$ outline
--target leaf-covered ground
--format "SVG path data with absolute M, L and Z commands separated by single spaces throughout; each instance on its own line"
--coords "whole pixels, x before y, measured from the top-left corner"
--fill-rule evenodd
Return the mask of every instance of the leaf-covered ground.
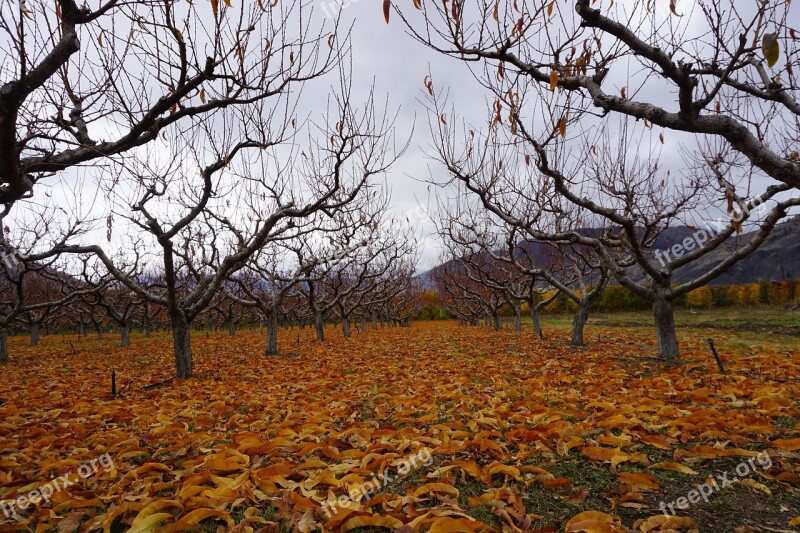
M 777 336 L 698 328 L 681 330 L 684 361 L 670 368 L 648 358 L 654 352 L 651 330 L 639 327 L 590 326 L 586 349 L 569 348 L 566 329 L 554 329 L 544 342 L 525 332 L 460 327 L 452 323 L 421 323 L 410 327 L 356 333 L 348 340 L 332 328 L 324 345 L 311 340 L 311 331 L 282 331 L 283 357 L 264 358 L 262 336 L 246 330 L 231 338 L 222 333 L 195 332 L 195 378 L 144 389 L 171 376 L 170 338 L 136 336 L 130 348 L 118 348 L 112 335 L 103 341 L 66 336 L 47 336 L 37 348 L 26 347 L 24 338 L 14 338 L 0 388 L 0 497 L 4 505 L 58 478 L 71 481 L 48 500 L 28 507 L 15 518 L 0 514 L 0 531 L 333 531 L 393 529 L 399 531 L 793 531 L 800 514 L 800 355 L 795 344 Z M 744 463 L 749 470 L 736 481 L 667 520 L 661 508 L 725 473 L 731 481 Z M 704 339 L 714 333 L 730 372 L 719 373 Z M 78 468 L 108 453 L 115 466 L 81 477 Z M 400 476 L 404 461 L 430 450 L 432 461 Z M 362 483 L 389 478 L 377 491 L 359 499 Z M 341 498 L 342 505 L 328 517 L 320 503 Z M 111 368 L 116 370 L 118 398 L 110 398 Z

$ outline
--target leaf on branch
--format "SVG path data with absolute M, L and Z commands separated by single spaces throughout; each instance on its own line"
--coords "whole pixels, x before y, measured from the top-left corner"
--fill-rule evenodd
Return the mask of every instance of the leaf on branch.
M 336 38 L 335 34 L 331 34 L 330 36 L 329 34 L 328 40 L 327 40 L 329 48 L 333 49 L 334 46 L 335 36 Z
M 730 188 L 726 188 L 725 192 L 725 196 L 727 203 L 727 212 L 732 215 L 735 211 L 734 204 L 734 199 L 733 194 Z
M 548 4 L 547 9 L 547 13 L 548 17 L 552 16 L 552 15 L 554 8 L 554 1 L 552 1 Z
M 419 10 L 423 9 L 422 8 L 422 1 L 420 0 L 413 0 L 414 7 Z
M 499 3 L 495 3 L 493 11 L 493 19 L 497 22 L 499 23 Z
M 100 47 L 103 48 L 104 48 L 103 39 L 103 32 L 102 29 L 98 35 L 97 40 L 97 41 Z
M 225 5 L 230 8 L 232 8 L 231 0 L 224 0 Z
M 766 60 L 769 67 L 772 68 L 778 61 L 780 54 L 780 50 L 777 33 L 766 33 L 762 39 L 762 52 Z
M 737 235 L 742 235 L 743 231 L 742 225 L 740 221 L 741 216 L 738 212 L 734 211 L 732 221 L 731 219 L 731 224 L 735 229 L 737 233 Z
M 559 133 L 562 138 L 566 137 L 567 127 L 567 121 L 566 116 L 562 116 L 564 117 L 561 117 L 558 123 Z
M 676 9 L 676 0 L 670 0 L 670 10 L 672 14 L 678 16 L 678 17 L 682 17 L 683 15 L 678 13 Z
M 218 12 L 219 6 L 218 0 L 210 0 L 213 13 L 215 18 L 218 16 Z
M 664 135 L 665 134 L 661 133 L 659 135 L 659 140 L 661 144 L 664 144 L 665 140 L 664 139 Z
M 59 20 L 62 18 L 62 14 L 60 4 L 59 2 L 56 2 L 55 12 L 56 16 Z
M 424 79 L 423 83 L 426 88 L 431 96 L 433 96 L 433 85 L 431 77 L 429 75 L 424 78 Z
M 205 104 L 206 102 L 206 96 L 204 88 L 201 88 L 199 96 L 201 101 L 201 103 Z
M 554 69 L 550 74 L 550 92 L 554 91 L 557 86 L 558 82 L 558 74 Z
M 520 17 L 517 22 L 512 31 L 512 36 L 518 34 L 520 35 L 520 38 L 523 34 L 524 18 Z
M 447 125 L 446 119 L 445 118 L 445 114 L 443 114 L 440 116 L 440 120 L 442 124 Z
M 390 18 L 390 16 L 391 0 L 384 0 L 383 5 L 383 11 L 385 20 L 388 25 Z

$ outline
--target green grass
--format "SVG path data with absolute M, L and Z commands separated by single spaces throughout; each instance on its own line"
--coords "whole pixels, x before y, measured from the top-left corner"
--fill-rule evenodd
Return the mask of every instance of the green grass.
M 718 350 L 731 349 L 747 350 L 767 340 L 780 349 L 796 349 L 800 341 L 800 312 L 789 312 L 778 306 L 762 306 L 760 307 L 693 310 L 685 309 L 675 309 L 675 318 L 679 339 L 685 338 L 687 331 L 692 331 L 695 335 L 699 329 L 702 335 L 715 339 Z M 638 329 L 649 334 L 654 327 L 653 317 L 647 310 L 636 312 L 604 313 L 592 313 L 586 325 L 585 340 L 590 344 L 597 339 L 592 332 L 592 326 L 631 328 Z M 543 331 L 547 337 L 549 330 L 557 329 L 562 331 L 571 327 L 572 314 L 544 314 L 541 318 Z M 504 327 L 511 327 L 512 317 L 504 317 Z M 530 317 L 524 319 L 524 327 L 530 327 Z

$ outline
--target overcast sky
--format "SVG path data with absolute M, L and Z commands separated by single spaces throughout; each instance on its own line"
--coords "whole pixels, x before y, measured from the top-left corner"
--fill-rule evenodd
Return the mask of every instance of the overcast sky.
M 431 72 L 438 90 L 450 89 L 450 100 L 467 121 L 480 121 L 486 114 L 486 96 L 463 62 L 437 54 L 416 41 L 405 33 L 403 24 L 396 17 L 386 24 L 380 4 L 374 0 L 352 0 L 345 3 L 341 14 L 343 27 L 352 26 L 354 84 L 366 90 L 374 80 L 377 97 L 388 95 L 391 107 L 400 108 L 397 135 L 399 139 L 408 137 L 414 128 L 412 141 L 406 153 L 390 171 L 388 181 L 392 194 L 393 213 L 407 215 L 418 222 L 422 238 L 419 272 L 435 266 L 440 249 L 437 238 L 422 235 L 434 229 L 429 220 L 418 220 L 414 213 L 420 213 L 419 205 L 427 209 L 429 200 L 434 207 L 433 193 L 425 182 L 437 169 L 436 163 L 425 155 L 430 152 L 431 141 L 423 98 L 423 79 Z M 318 0 L 315 16 L 324 17 L 326 0 Z M 319 85 L 305 89 L 309 91 L 323 91 L 325 87 Z M 330 1 L 332 14 L 338 6 L 335 1 Z M 413 11 L 410 0 L 406 6 Z

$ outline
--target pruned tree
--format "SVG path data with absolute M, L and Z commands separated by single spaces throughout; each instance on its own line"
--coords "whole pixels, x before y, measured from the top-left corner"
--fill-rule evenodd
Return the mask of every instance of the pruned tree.
M 388 204 L 384 203 L 378 209 L 354 214 L 353 225 L 367 232 L 359 236 L 359 246 L 354 249 L 350 243 L 353 237 L 347 234 L 347 239 L 334 248 L 335 252 L 320 256 L 334 259 L 318 263 L 305 281 L 298 286 L 314 316 L 317 339 L 324 342 L 324 326 L 326 318 L 333 318 L 341 323 L 344 337 L 350 337 L 352 319 L 360 314 L 365 314 L 369 308 L 378 308 L 398 291 L 395 282 L 407 273 L 408 259 L 416 254 L 416 242 L 412 227 L 400 225 L 396 219 L 387 217 L 385 209 Z
M 84 293 L 85 287 L 72 288 L 68 262 L 58 252 L 69 240 L 83 236 L 88 226 L 81 210 L 77 206 L 81 201 L 76 193 L 76 206 L 66 202 L 63 207 L 56 205 L 52 199 L 36 203 L 27 204 L 17 211 L 18 217 L 12 222 L 6 208 L 0 216 L 0 304 L 0 363 L 9 361 L 6 341 L 9 329 L 14 326 L 24 325 L 29 331 L 32 345 L 38 344 L 42 325 L 46 327 L 65 317 L 65 304 L 73 302 Z
M 439 200 L 437 228 L 441 238 L 451 245 L 451 252 L 464 267 L 466 274 L 476 282 L 502 294 L 513 312 L 515 329 L 521 330 L 521 309 L 523 301 L 529 303 L 535 333 L 542 337 L 539 311 L 562 293 L 576 304 L 571 340 L 574 346 L 584 345 L 584 328 L 589 316 L 590 306 L 601 294 L 609 278 L 608 268 L 592 247 L 573 243 L 570 232 L 582 235 L 588 232 L 581 209 L 551 195 L 546 183 L 528 179 L 523 170 L 512 165 L 506 171 L 496 137 L 491 137 L 477 152 L 478 160 L 469 159 L 477 153 L 469 144 L 466 165 L 462 162 L 449 166 L 456 179 L 456 193 Z M 490 195 L 494 203 L 502 206 L 501 216 L 480 204 Z M 454 153 L 455 145 L 439 144 L 440 155 L 447 157 Z M 467 176 L 455 169 L 458 164 L 470 166 L 471 175 Z M 513 211 L 519 218 L 511 223 L 506 213 Z M 547 298 L 540 298 L 542 292 L 551 292 Z M 519 178 L 519 182 L 509 182 L 513 178 Z M 484 192 L 487 186 L 492 188 L 488 193 Z M 469 136 L 474 141 L 474 131 Z
M 785 184 L 772 185 L 750 199 L 737 194 L 736 180 L 753 183 L 752 167 L 737 164 L 728 151 L 715 152 L 707 145 L 693 158 L 686 156 L 685 177 L 672 180 L 673 170 L 659 163 L 660 140 L 651 134 L 635 138 L 625 120 L 616 129 L 601 125 L 593 133 L 587 132 L 571 146 L 559 142 L 548 149 L 560 163 L 559 169 L 549 164 L 544 149 L 531 158 L 525 148 L 538 144 L 520 121 L 507 130 L 491 130 L 479 142 L 473 129 L 458 136 L 449 125 L 452 120 L 437 122 L 437 153 L 452 175 L 493 217 L 524 232 L 530 239 L 556 244 L 562 251 L 555 254 L 572 265 L 560 270 L 574 273 L 574 280 L 585 287 L 573 292 L 562 276 L 544 276 L 579 305 L 573 332 L 578 341 L 592 299 L 596 298 L 610 275 L 629 290 L 651 302 L 661 359 L 675 359 L 679 353 L 672 303 L 682 295 L 710 282 L 757 248 L 792 207 L 800 204 L 800 198 L 787 194 L 792 188 Z M 679 256 L 656 257 L 651 249 L 665 230 L 676 225 L 701 227 Z M 691 279 L 680 277 L 680 269 L 718 249 L 730 250 L 723 260 Z M 712 235 L 702 220 L 722 200 L 726 205 L 727 220 Z M 749 227 L 757 229 L 747 242 L 732 237 Z M 590 290 L 583 280 L 592 271 L 599 273 Z M 550 141 L 561 137 L 557 127 L 549 132 Z M 526 142 L 518 146 L 502 136 L 506 135 Z M 542 205 L 550 216 L 542 217 Z M 434 98 L 435 110 L 441 108 Z
M 480 303 L 476 299 L 471 297 L 471 291 L 466 290 L 467 282 L 460 266 L 456 261 L 452 261 L 447 253 L 442 253 L 440 257 L 440 265 L 433 269 L 431 276 L 439 298 L 439 305 L 462 324 L 475 326 L 483 315 Z

